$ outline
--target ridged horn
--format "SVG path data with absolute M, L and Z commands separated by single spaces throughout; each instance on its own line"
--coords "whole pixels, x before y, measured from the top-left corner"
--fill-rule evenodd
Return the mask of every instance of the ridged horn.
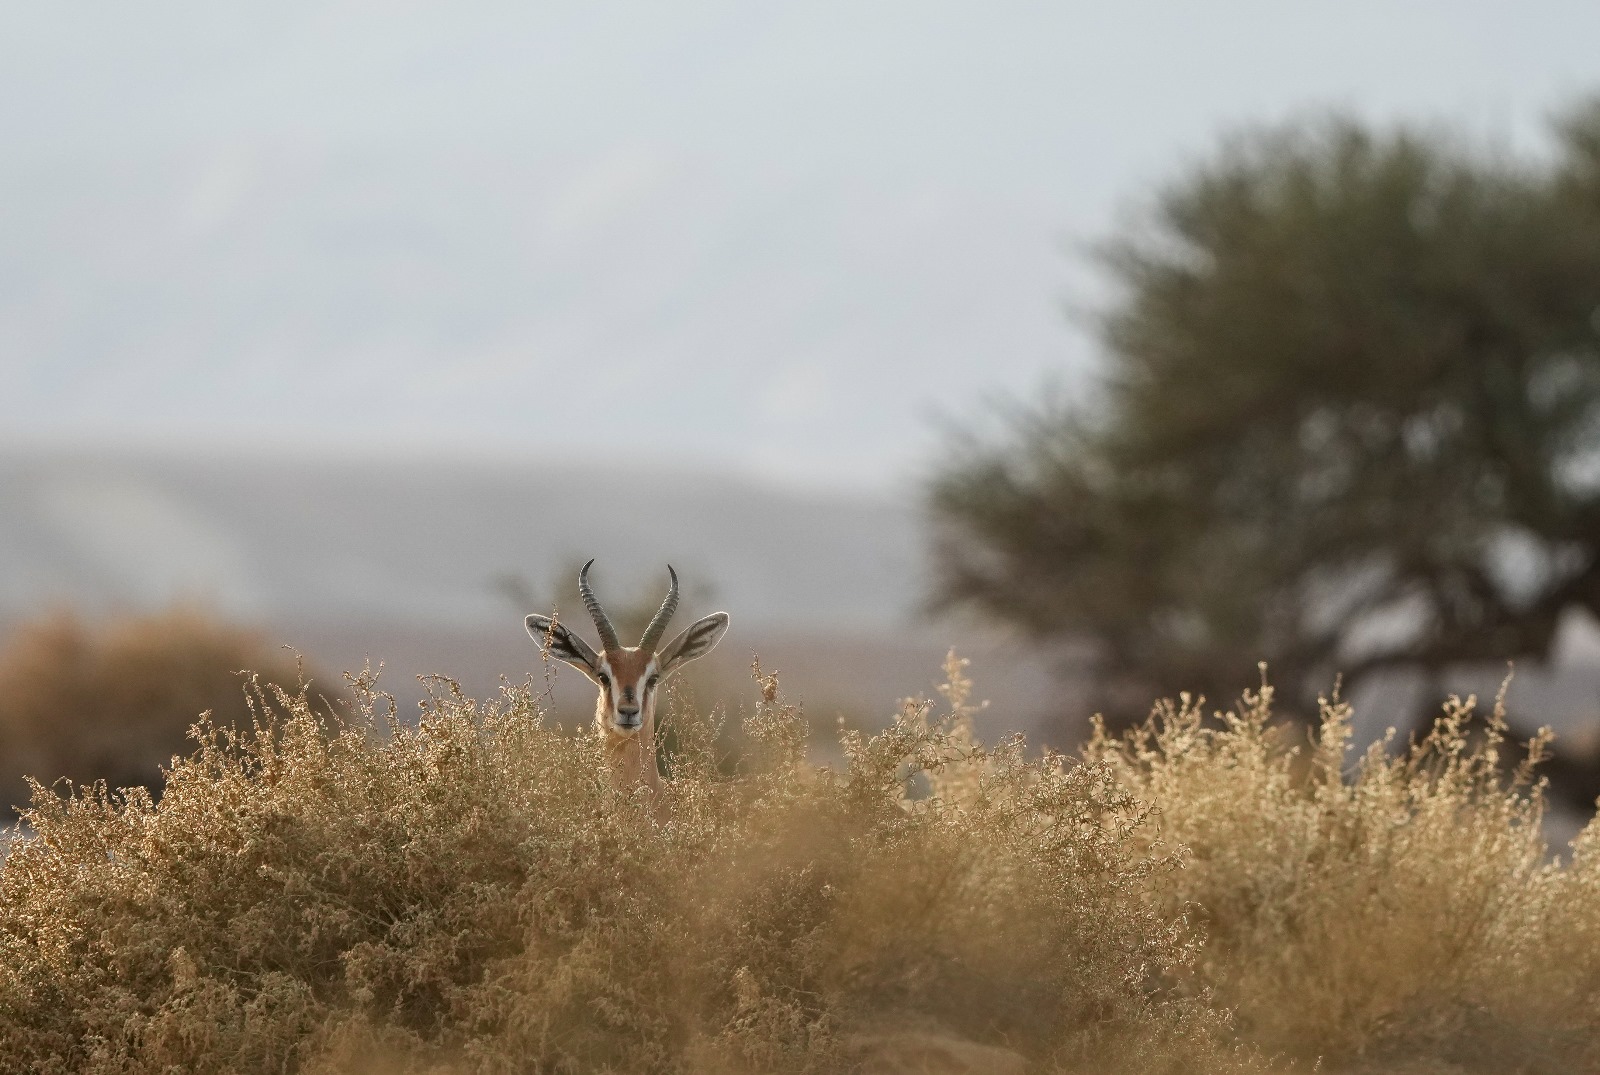
M 653 652 L 677 606 L 679 594 L 678 581 L 674 570 L 669 563 L 668 568 L 671 581 L 669 593 L 641 637 L 639 648 L 647 652 Z
M 588 583 L 587 574 L 595 560 L 591 559 L 580 571 L 579 588 L 580 595 L 591 616 L 601 640 L 603 649 L 608 650 L 618 650 L 622 648 L 618 639 L 616 632 L 604 610 Z

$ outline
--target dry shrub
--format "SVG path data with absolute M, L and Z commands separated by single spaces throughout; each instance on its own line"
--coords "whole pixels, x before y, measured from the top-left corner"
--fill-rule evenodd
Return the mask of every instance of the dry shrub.
M 1569 866 L 1550 860 L 1541 832 L 1542 792 L 1528 763 L 1509 771 L 1503 705 L 1475 721 L 1473 699 L 1452 701 L 1427 737 L 1402 749 L 1386 741 L 1351 763 L 1349 709 L 1339 701 L 1324 702 L 1320 730 L 1309 744 L 1286 749 L 1283 731 L 1270 726 L 1272 690 L 1264 685 L 1233 712 L 1206 721 L 1200 702 L 1185 698 L 1159 706 L 1150 723 L 1119 740 L 1100 734 L 1085 754 L 1141 800 L 1159 804 L 1162 841 L 1187 849 L 1186 866 L 1163 891 L 1166 909 L 1193 908 L 1208 937 L 1197 980 L 1235 1013 L 1238 1032 L 1267 1052 L 1313 1060 L 1333 1069 L 1474 1071 L 1567 1072 L 1600 1070 L 1600 831 L 1589 825 Z M 1545 742 L 1529 744 L 1535 761 Z
M 26 775 L 49 783 L 63 776 L 81 785 L 104 779 L 110 787 L 144 786 L 159 793 L 162 765 L 190 748 L 187 731 L 203 711 L 210 711 L 220 726 L 249 721 L 240 669 L 255 668 L 272 681 L 294 683 L 300 675 L 295 659 L 271 648 L 253 632 L 221 622 L 197 609 L 179 607 L 153 616 L 123 619 L 92 627 L 66 612 L 15 628 L 0 655 L 0 807 L 27 802 Z
M 173 767 L 165 795 L 36 792 L 32 838 L 18 841 L 0 869 L 0 1071 L 373 1073 L 650 1072 L 1172 1071 L 1571 1072 L 1600 1070 L 1600 828 L 1587 829 L 1568 864 L 1550 860 L 1540 834 L 1541 796 L 1526 767 L 1509 776 L 1501 713 L 1473 722 L 1470 701 L 1451 706 L 1425 743 L 1349 759 L 1349 711 L 1330 702 L 1316 740 L 1294 749 L 1270 722 L 1270 688 L 1219 719 L 1180 699 L 1122 740 L 1099 736 L 1078 762 L 972 739 L 966 678 L 952 659 L 942 711 L 908 704 L 879 735 L 842 734 L 843 764 L 821 770 L 806 761 L 807 727 L 766 676 L 744 726 L 751 754 L 729 769 L 717 720 L 675 706 L 670 821 L 602 778 L 597 743 L 552 725 L 528 688 L 477 704 L 443 680 L 419 725 L 404 727 L 367 675 L 348 719 L 319 716 L 301 695 L 259 691 L 253 720 L 237 732 L 202 722 L 196 752 Z
M 718 765 L 716 721 L 679 711 L 670 822 L 655 823 L 648 802 L 610 789 L 594 739 L 554 728 L 521 686 L 479 705 L 445 684 L 417 727 L 402 726 L 365 676 L 354 718 L 332 722 L 283 692 L 238 734 L 203 723 L 197 752 L 171 769 L 164 797 L 38 794 L 30 818 L 36 832 L 0 865 L 0 1069 L 54 1072 L 806 1072 L 911 1070 L 882 1056 L 882 1041 L 965 1056 L 1026 1057 L 1034 1071 L 1228 1071 L 1223 1022 L 1201 999 L 1174 987 L 1191 977 L 1195 941 L 1178 909 L 1164 909 L 1158 891 L 1173 884 L 1173 859 L 1148 851 L 1145 808 L 1113 780 L 1109 766 L 1026 756 L 1019 741 L 984 750 L 964 731 L 962 687 L 943 720 L 911 704 L 878 736 L 845 735 L 845 764 L 821 771 L 805 761 L 806 726 L 768 678 L 746 725 L 754 752 L 734 775 Z

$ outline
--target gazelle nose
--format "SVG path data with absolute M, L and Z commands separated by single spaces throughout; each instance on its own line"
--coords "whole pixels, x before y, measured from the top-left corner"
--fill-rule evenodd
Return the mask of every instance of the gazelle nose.
M 622 704 L 617 707 L 618 716 L 630 720 L 637 717 L 640 711 L 637 705 L 631 705 Z

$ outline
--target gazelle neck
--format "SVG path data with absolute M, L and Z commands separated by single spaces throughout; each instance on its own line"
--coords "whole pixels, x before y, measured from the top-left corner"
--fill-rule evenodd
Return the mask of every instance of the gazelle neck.
M 641 728 L 634 735 L 622 736 L 608 729 L 603 709 L 597 716 L 597 731 L 604 747 L 614 786 L 625 791 L 644 785 L 658 792 L 660 788 L 654 737 L 654 716 L 652 711 L 646 710 Z

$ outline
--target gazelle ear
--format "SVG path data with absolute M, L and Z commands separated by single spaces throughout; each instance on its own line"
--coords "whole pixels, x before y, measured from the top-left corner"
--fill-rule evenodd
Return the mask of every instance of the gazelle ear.
M 672 674 L 683 665 L 704 655 L 714 648 L 728 628 L 730 620 L 726 612 L 717 612 L 695 622 L 674 638 L 659 654 L 656 664 L 663 679 Z
M 600 663 L 598 655 L 583 639 L 549 617 L 537 614 L 529 614 L 524 621 L 529 634 L 549 656 L 569 664 L 583 672 L 590 679 L 598 682 Z

